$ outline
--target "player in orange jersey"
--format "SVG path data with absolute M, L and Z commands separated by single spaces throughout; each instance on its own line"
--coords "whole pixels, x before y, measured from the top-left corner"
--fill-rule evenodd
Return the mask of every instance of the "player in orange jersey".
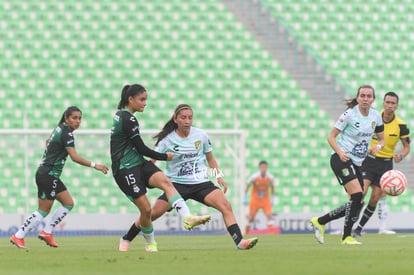
M 269 231 L 273 232 L 274 228 L 274 222 L 272 216 L 272 197 L 274 193 L 274 177 L 267 171 L 268 165 L 266 161 L 262 160 L 259 164 L 259 171 L 253 174 L 248 181 L 245 191 L 245 202 L 247 205 L 247 197 L 250 186 L 253 186 L 251 191 L 249 207 L 248 224 L 246 227 L 246 233 L 248 233 L 257 213 L 262 208 L 267 218 Z

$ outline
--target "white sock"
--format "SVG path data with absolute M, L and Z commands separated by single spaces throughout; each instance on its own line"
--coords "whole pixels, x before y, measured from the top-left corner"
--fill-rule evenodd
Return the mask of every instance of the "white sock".
M 169 203 L 170 203 L 171 207 L 175 209 L 182 219 L 183 219 L 191 215 L 191 213 L 188 207 L 182 197 L 178 194 L 177 194 L 168 199 Z
M 154 244 L 155 242 L 154 232 L 152 224 L 151 223 L 150 227 L 142 227 L 141 225 L 141 230 L 145 239 L 147 244 Z
M 43 230 L 50 235 L 57 224 L 58 225 L 65 217 L 70 211 L 71 207 L 65 206 L 61 206 L 57 209 L 56 209 L 51 218 L 44 228 Z
M 379 199 L 378 208 L 379 223 L 380 223 L 379 227 L 379 231 L 382 231 L 386 229 L 386 222 L 388 217 L 389 209 L 387 203 L 386 197 L 383 197 Z
M 16 237 L 20 239 L 25 237 L 26 234 L 34 229 L 43 221 L 44 217 L 37 211 L 35 211 L 28 217 L 27 218 L 24 223 L 20 228 L 15 234 Z

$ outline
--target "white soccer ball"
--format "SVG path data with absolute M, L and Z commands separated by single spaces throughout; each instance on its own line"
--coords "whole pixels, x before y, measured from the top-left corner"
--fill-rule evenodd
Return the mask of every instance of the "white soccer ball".
M 380 180 L 380 183 L 381 189 L 385 191 L 385 193 L 391 196 L 398 196 L 402 194 L 405 190 L 407 182 L 407 180 L 405 176 L 401 171 L 395 170 L 389 170 L 383 174 Z

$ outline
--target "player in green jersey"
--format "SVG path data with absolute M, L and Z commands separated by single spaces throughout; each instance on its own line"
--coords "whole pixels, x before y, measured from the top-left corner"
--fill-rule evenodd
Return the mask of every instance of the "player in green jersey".
M 172 160 L 174 156 L 173 152 L 159 153 L 147 147 L 140 136 L 139 125 L 134 113 L 137 112 L 143 112 L 147 101 L 147 92 L 144 87 L 138 84 L 127 85 L 123 88 L 120 101 L 118 105 L 118 110 L 114 116 L 110 143 L 113 175 L 117 184 L 122 191 L 137 207 L 141 214 L 139 220 L 140 228 L 134 222 L 126 235 L 136 235 L 139 230 L 143 232 L 144 237 L 146 241 L 145 250 L 148 252 L 157 252 L 157 245 L 154 239 L 154 232 L 151 217 L 151 206 L 146 194 L 148 188 L 158 188 L 164 191 L 171 207 L 174 208 L 183 219 L 185 228 L 190 229 L 197 225 L 202 224 L 211 219 L 210 215 L 202 216 L 192 216 L 185 202 L 170 181 L 160 169 L 152 162 L 144 158 L 144 156 L 158 160 Z M 119 250 L 124 251 L 128 250 L 129 242 L 125 240 Z
M 72 197 L 64 184 L 60 179 L 61 174 L 68 155 L 75 162 L 81 165 L 93 168 L 106 174 L 109 169 L 104 165 L 89 161 L 78 155 L 75 146 L 75 140 L 72 132 L 79 128 L 81 122 L 82 114 L 81 110 L 75 106 L 67 108 L 58 124 L 46 142 L 46 147 L 40 165 L 37 170 L 36 175 L 36 182 L 38 190 L 38 209 L 31 214 L 17 232 L 11 236 L 10 241 L 19 248 L 26 249 L 24 238 L 26 234 L 37 227 L 49 213 L 56 199 L 62 204 L 52 215 L 50 219 L 42 231 L 40 231 L 38 237 L 46 242 L 46 244 L 52 247 L 58 247 L 58 244 L 54 241 L 52 233 L 53 229 L 63 220 L 73 207 L 74 203 Z

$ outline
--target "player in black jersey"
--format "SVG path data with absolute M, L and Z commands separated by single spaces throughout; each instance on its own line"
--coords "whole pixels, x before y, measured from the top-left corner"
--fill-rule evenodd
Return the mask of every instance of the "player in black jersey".
M 46 147 L 40 165 L 37 170 L 36 175 L 36 182 L 38 190 L 38 201 L 39 205 L 38 209 L 31 214 L 17 232 L 11 236 L 10 241 L 19 248 L 26 249 L 24 238 L 27 233 L 37 227 L 49 213 L 56 199 L 62 204 L 52 215 L 50 220 L 39 234 L 38 237 L 46 242 L 47 246 L 58 247 L 58 244 L 54 241 L 52 233 L 54 227 L 62 221 L 73 207 L 74 203 L 72 198 L 66 187 L 60 179 L 60 176 L 68 155 L 70 156 L 73 161 L 81 165 L 91 167 L 106 174 L 109 169 L 104 165 L 89 161 L 78 155 L 75 146 L 73 131 L 79 128 L 81 122 L 82 114 L 81 110 L 74 105 L 66 109 L 58 125 L 53 131 L 51 135 L 46 142 Z
M 134 222 L 126 235 L 136 235 L 139 230 L 143 232 L 144 237 L 146 241 L 145 250 L 148 252 L 157 252 L 157 245 L 154 239 L 154 232 L 151 217 L 151 206 L 146 194 L 148 188 L 158 188 L 164 191 L 172 208 L 174 208 L 183 219 L 186 228 L 191 229 L 195 226 L 206 222 L 211 219 L 210 215 L 202 216 L 192 216 L 185 202 L 169 180 L 165 175 L 155 164 L 150 161 L 145 159 L 144 156 L 157 160 L 171 160 L 174 156 L 172 152 L 163 153 L 159 153 L 147 147 L 140 136 L 139 125 L 134 113 L 137 112 L 143 112 L 146 105 L 147 97 L 147 92 L 144 87 L 138 84 L 124 86 L 118 106 L 118 110 L 114 116 L 110 143 L 113 175 L 119 187 L 122 191 L 137 207 L 141 214 L 139 220 L 140 230 Z M 125 249 L 120 248 L 121 251 L 128 251 L 129 241 L 124 241 L 120 240 Z

